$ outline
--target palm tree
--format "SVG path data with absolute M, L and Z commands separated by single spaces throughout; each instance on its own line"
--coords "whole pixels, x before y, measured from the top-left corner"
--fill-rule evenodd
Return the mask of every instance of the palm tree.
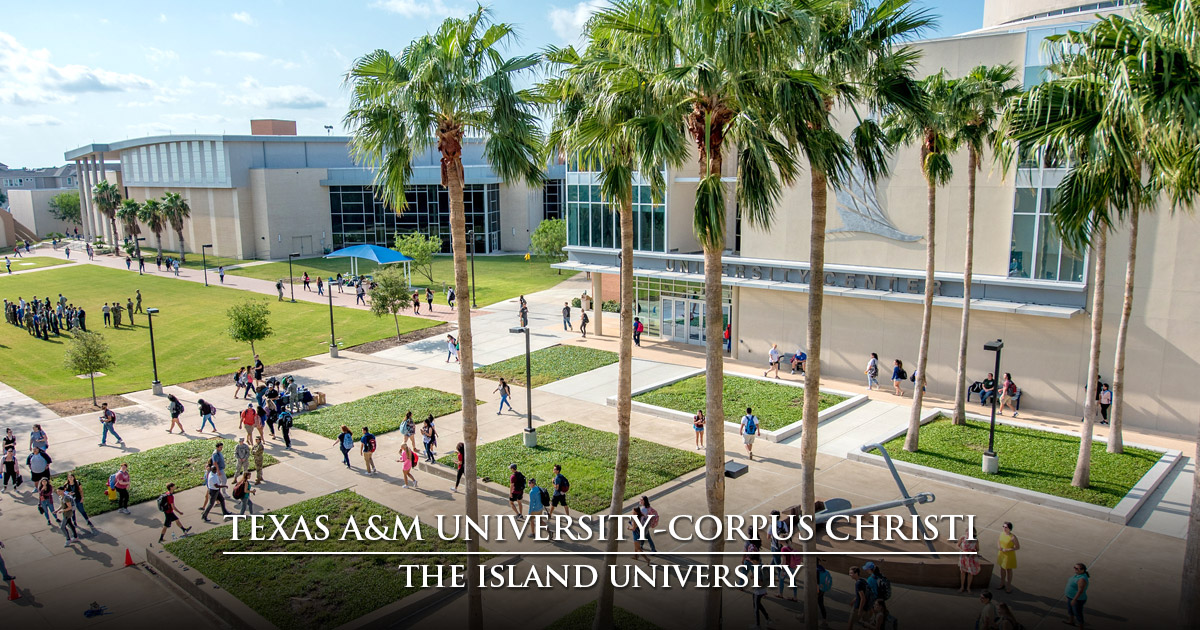
M 162 243 L 161 239 L 162 233 L 166 227 L 166 218 L 164 212 L 162 203 L 156 199 L 147 199 L 142 205 L 138 215 L 139 220 L 155 235 L 157 243 L 157 251 L 162 253 Z
M 1010 65 L 977 66 L 958 83 L 959 90 L 956 98 L 963 109 L 960 127 L 954 130 L 954 134 L 968 149 L 968 191 L 966 214 L 965 256 L 963 278 L 963 300 L 955 385 L 955 404 L 952 421 L 956 426 L 965 424 L 967 360 L 973 264 L 973 247 L 976 200 L 976 177 L 981 165 L 981 157 L 985 144 L 992 143 L 996 120 L 1005 103 L 1019 94 L 1019 89 L 1012 83 L 1016 70 Z
M 102 180 L 95 185 L 92 190 L 93 200 L 96 206 L 109 220 L 113 242 L 114 246 L 118 237 L 116 218 L 116 211 L 122 204 L 122 196 L 119 188 L 106 180 Z
M 162 202 L 162 211 L 167 221 L 178 236 L 180 263 L 185 262 L 183 229 L 184 223 L 190 216 L 190 207 L 187 200 L 177 193 L 168 191 L 164 194 Z
M 724 518 L 724 462 L 722 252 L 727 247 L 726 224 L 730 210 L 722 177 L 727 140 L 733 143 L 738 175 L 735 195 L 738 211 L 749 226 L 768 227 L 783 188 L 794 181 L 799 172 L 796 139 L 810 133 L 812 122 L 826 120 L 822 100 L 825 88 L 813 73 L 795 69 L 800 50 L 813 25 L 813 16 L 800 5 L 759 0 L 745 1 L 678 2 L 674 0 L 619 0 L 593 16 L 589 31 L 593 36 L 620 43 L 614 62 L 630 66 L 660 100 L 684 106 L 678 133 L 686 133 L 696 148 L 699 176 L 692 225 L 704 255 L 707 444 L 706 451 L 706 492 L 709 514 Z M 705 621 L 713 629 L 722 625 L 720 588 L 706 592 Z M 725 545 L 719 537 L 708 545 L 712 552 L 721 552 Z
M 137 238 L 140 234 L 139 216 L 142 210 L 142 205 L 135 200 L 130 199 L 126 199 L 121 202 L 118 210 L 115 213 L 115 217 L 120 219 L 124 228 L 126 234 L 132 238 L 135 245 L 135 255 L 140 257 L 140 243 Z
M 956 82 L 946 78 L 943 70 L 922 80 L 920 88 L 923 107 L 900 110 L 885 121 L 890 136 L 897 141 L 918 141 L 920 145 L 920 165 L 927 187 L 926 265 L 922 325 L 911 410 L 904 448 L 912 453 L 918 451 L 920 423 L 924 390 L 927 379 L 926 370 L 931 329 L 935 266 L 936 189 L 950 180 L 953 172 L 949 156 L 956 148 L 952 131 L 959 126 L 961 108 L 955 98 Z
M 610 511 L 615 517 L 623 512 L 629 461 L 633 316 L 634 292 L 633 269 L 634 243 L 633 197 L 635 171 L 650 183 L 655 198 L 661 200 L 665 181 L 662 170 L 665 164 L 681 164 L 688 152 L 682 127 L 682 113 L 657 102 L 645 87 L 644 75 L 618 61 L 620 42 L 603 39 L 603 35 L 588 33 L 590 44 L 582 57 L 574 48 L 550 49 L 546 59 L 563 70 L 539 86 L 539 99 L 553 107 L 554 123 L 547 147 L 553 153 L 563 152 L 598 171 L 601 196 L 619 212 L 621 252 L 619 372 L 617 397 L 618 437 Z M 612 628 L 614 585 L 606 579 L 602 584 L 593 628 Z M 606 545 L 605 574 L 615 558 L 619 540 L 611 537 Z
M 406 209 L 405 188 L 412 176 L 412 160 L 429 147 L 436 146 L 441 156 L 441 182 L 448 192 L 456 291 L 458 295 L 468 295 L 462 153 L 463 140 L 467 133 L 485 135 L 484 153 L 492 169 L 506 182 L 524 181 L 536 186 L 542 181 L 541 134 L 535 106 L 513 86 L 514 77 L 538 64 L 540 55 L 504 58 L 503 49 L 515 36 L 512 25 L 492 21 L 489 11 L 481 6 L 465 18 L 447 18 L 436 31 L 413 40 L 399 57 L 381 49 L 367 54 L 355 62 L 344 80 L 351 90 L 351 106 L 344 120 L 352 135 L 351 148 L 358 159 L 375 169 L 376 193 L 400 213 Z M 461 307 L 457 314 L 461 352 L 460 375 L 463 403 L 464 474 L 466 478 L 466 516 L 477 520 L 479 512 L 476 466 L 477 420 L 470 311 Z M 473 630 L 483 627 L 480 585 L 468 581 L 468 627 Z M 468 573 L 475 573 L 479 556 L 468 555 Z M 468 551 L 479 552 L 478 539 L 467 540 Z

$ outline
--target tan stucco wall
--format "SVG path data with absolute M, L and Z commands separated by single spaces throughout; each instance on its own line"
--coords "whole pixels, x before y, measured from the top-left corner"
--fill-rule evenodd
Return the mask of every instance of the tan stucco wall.
M 0 247 L 11 248 L 15 245 L 16 239 L 12 215 L 8 211 L 0 210 Z
M 247 246 L 260 258 L 284 258 L 293 251 L 300 251 L 306 255 L 321 255 L 323 238 L 325 247 L 332 244 L 329 191 L 319 183 L 326 177 L 327 169 L 250 169 L 249 197 L 253 210 Z M 307 245 L 310 239 L 312 250 L 303 252 L 298 237 Z
M 541 222 L 543 214 L 543 189 L 531 187 L 522 183 L 501 184 L 499 188 L 500 226 L 500 246 L 502 250 L 513 252 L 529 252 L 531 234 Z
M 7 192 L 9 199 L 9 209 L 12 219 L 34 232 L 40 237 L 53 232 L 65 233 L 77 225 L 56 219 L 50 213 L 49 200 L 58 194 L 65 192 L 77 192 L 77 188 L 66 188 L 64 189 L 12 189 Z

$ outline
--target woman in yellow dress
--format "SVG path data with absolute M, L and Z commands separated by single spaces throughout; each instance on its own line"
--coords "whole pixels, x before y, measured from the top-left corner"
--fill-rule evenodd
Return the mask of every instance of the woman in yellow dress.
M 1017 566 L 1016 552 L 1020 549 L 1019 539 L 1012 533 L 1013 526 L 1011 522 L 1003 522 L 1003 532 L 998 539 L 998 554 L 996 563 L 1000 570 L 1001 586 L 1007 593 L 1012 593 L 1012 579 L 1013 571 Z

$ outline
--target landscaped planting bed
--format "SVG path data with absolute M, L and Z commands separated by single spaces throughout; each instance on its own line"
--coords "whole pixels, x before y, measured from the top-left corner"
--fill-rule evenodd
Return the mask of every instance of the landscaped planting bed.
M 383 392 L 350 402 L 322 408 L 315 411 L 296 416 L 294 427 L 334 439 L 341 433 L 340 427 L 345 424 L 358 436 L 363 426 L 368 426 L 373 434 L 380 435 L 397 430 L 408 411 L 412 411 L 415 422 L 419 423 L 431 413 L 435 418 L 462 410 L 460 395 L 423 387 L 410 387 Z
M 537 387 L 606 366 L 618 362 L 619 354 L 604 350 L 568 345 L 558 345 L 532 352 L 529 357 L 533 386 Z M 525 355 L 521 355 L 482 367 L 477 372 L 478 376 L 494 380 L 504 377 L 510 384 L 524 385 L 526 376 Z
M 723 406 L 726 422 L 739 423 L 747 407 L 752 408 L 763 429 L 774 431 L 802 420 L 805 390 L 800 387 L 726 374 L 724 378 L 723 393 Z M 666 386 L 634 396 L 634 401 L 692 414 L 706 407 L 705 376 L 701 373 Z M 847 397 L 823 392 L 820 396 L 819 410 L 824 410 L 845 401 Z

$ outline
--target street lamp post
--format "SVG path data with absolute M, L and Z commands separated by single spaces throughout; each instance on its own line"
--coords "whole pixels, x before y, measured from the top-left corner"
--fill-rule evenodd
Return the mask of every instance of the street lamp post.
M 523 327 L 514 327 L 509 329 L 509 333 L 524 334 L 525 338 L 526 378 L 527 402 L 527 426 L 524 433 L 524 445 L 529 448 L 535 448 L 537 445 L 537 437 L 536 430 L 532 424 L 532 389 L 530 339 L 530 329 L 527 325 Z
M 289 273 L 289 283 L 291 300 L 290 301 L 294 303 L 295 302 L 294 295 L 294 282 L 292 270 L 292 260 L 297 257 L 301 255 L 300 253 L 288 253 Z
M 153 394 L 160 396 L 164 393 L 157 373 L 156 354 L 155 349 L 153 327 L 153 316 L 159 312 L 158 308 L 147 308 L 146 313 L 149 324 L 150 346 L 152 358 L 153 376 L 152 386 Z
M 470 248 L 471 287 L 471 308 L 477 308 L 475 296 L 476 295 L 475 288 L 475 274 L 474 261 L 475 241 L 473 233 L 473 229 L 467 231 Z
M 201 246 L 202 260 L 202 264 L 204 272 L 204 283 L 206 287 L 209 286 L 207 279 L 207 267 L 205 253 L 205 249 L 214 247 L 212 244 L 205 244 Z
M 998 392 L 993 391 L 991 399 L 991 415 L 989 431 L 989 445 L 982 458 L 982 469 L 985 474 L 998 474 L 998 458 L 994 448 L 994 439 Z M 995 365 L 993 375 L 998 378 L 1000 372 L 1001 352 L 1004 345 L 1001 338 L 984 344 L 985 351 L 995 352 Z
M 338 347 L 336 343 L 334 328 L 334 317 L 332 301 L 332 294 L 333 296 L 332 285 L 326 287 L 328 296 L 330 323 L 330 338 L 329 353 L 331 358 L 338 358 Z

